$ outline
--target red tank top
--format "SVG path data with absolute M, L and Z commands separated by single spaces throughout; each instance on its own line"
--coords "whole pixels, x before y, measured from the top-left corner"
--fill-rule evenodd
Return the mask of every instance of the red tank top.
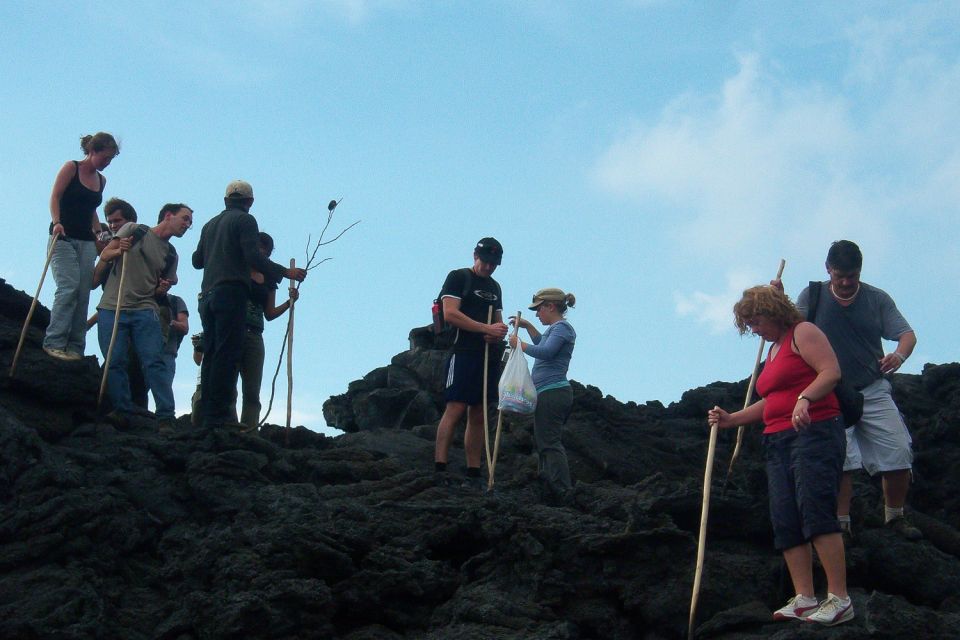
M 763 417 L 765 428 L 763 433 L 767 434 L 782 431 L 793 427 L 792 416 L 798 397 L 817 376 L 816 371 L 805 362 L 792 348 L 793 336 L 796 325 L 787 331 L 776 354 L 772 359 L 769 353 L 763 370 L 756 383 L 757 392 L 765 399 Z M 812 421 L 822 421 L 841 414 L 836 395 L 831 391 L 826 397 L 810 404 L 808 412 Z

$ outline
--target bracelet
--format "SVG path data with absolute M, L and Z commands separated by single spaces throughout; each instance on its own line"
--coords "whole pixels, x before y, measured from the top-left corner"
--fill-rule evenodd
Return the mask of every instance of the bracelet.
M 901 364 L 905 362 L 907 358 L 907 357 L 902 354 L 898 351 L 894 351 L 893 350 L 892 355 L 896 356 L 900 360 Z

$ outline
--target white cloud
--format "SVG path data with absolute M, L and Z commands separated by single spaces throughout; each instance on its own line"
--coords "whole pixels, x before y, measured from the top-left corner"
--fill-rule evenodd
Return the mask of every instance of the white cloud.
M 726 249 L 736 252 L 755 246 L 772 231 L 831 203 L 832 214 L 848 214 L 851 208 L 837 198 L 841 194 L 857 195 L 844 184 L 844 165 L 855 136 L 847 115 L 847 104 L 841 99 L 827 96 L 816 87 L 803 89 L 779 87 L 776 79 L 765 73 L 757 55 L 742 55 L 738 74 L 726 80 L 717 96 L 684 95 L 668 105 L 655 125 L 637 125 L 620 140 L 613 143 L 597 164 L 596 176 L 603 189 L 641 202 L 662 201 L 689 213 L 674 226 L 673 233 L 682 238 L 693 253 L 714 249 L 721 238 Z M 827 191 L 833 196 L 828 202 L 821 197 Z
M 731 330 L 733 323 L 732 307 L 740 298 L 746 288 L 769 281 L 774 274 L 770 274 L 765 280 L 758 274 L 750 270 L 736 267 L 726 273 L 726 289 L 719 293 L 708 293 L 701 291 L 695 291 L 691 293 L 675 292 L 674 296 L 676 313 L 681 317 L 691 317 L 701 324 L 705 325 L 712 334 L 718 334 Z
M 732 285 L 739 256 L 768 259 L 777 253 L 804 264 L 819 263 L 829 240 L 848 236 L 871 248 L 871 264 L 881 264 L 885 253 L 901 256 L 929 250 L 922 232 L 932 217 L 939 218 L 941 227 L 960 213 L 960 131 L 952 124 L 960 107 L 960 67 L 955 46 L 939 42 L 933 33 L 954 32 L 925 12 L 915 12 L 905 24 L 898 15 L 887 21 L 863 21 L 850 31 L 850 58 L 836 86 L 789 79 L 777 64 L 752 53 L 739 56 L 739 69 L 713 91 L 676 96 L 655 118 L 631 123 L 596 161 L 594 177 L 599 186 L 611 194 L 636 203 L 640 213 L 666 208 L 674 212 L 664 232 L 696 262 L 711 255 L 713 274 L 728 274 L 725 292 L 699 291 L 676 293 L 676 312 L 682 316 L 695 316 L 716 330 L 730 325 L 730 308 L 740 284 Z M 912 233 L 904 234 L 904 221 L 911 220 Z M 766 282 L 772 273 L 746 283 Z

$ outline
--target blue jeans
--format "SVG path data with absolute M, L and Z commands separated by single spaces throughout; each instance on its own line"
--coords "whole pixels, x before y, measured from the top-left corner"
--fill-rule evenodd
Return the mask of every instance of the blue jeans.
M 176 371 L 176 355 L 168 352 L 162 352 L 161 357 L 164 367 L 163 386 L 171 390 L 171 398 L 172 396 L 172 387 Z
M 50 264 L 51 270 L 57 286 L 52 307 L 50 320 L 43 343 L 44 348 L 62 350 L 83 355 L 85 350 L 85 343 L 87 314 L 96 254 L 95 242 L 61 237 L 55 244 Z
M 145 380 L 154 397 L 157 417 L 174 417 L 174 399 L 171 385 L 166 382 L 166 367 L 163 361 L 163 341 L 157 312 L 152 309 L 121 310 L 117 333 L 108 374 L 107 391 L 115 409 L 121 411 L 131 411 L 135 408 L 132 402 L 127 370 L 128 362 L 128 345 L 131 341 L 141 361 Z M 99 309 L 98 336 L 102 353 L 106 359 L 116 312 L 109 309 Z
M 246 330 L 246 311 L 249 294 L 246 286 L 239 283 L 226 283 L 217 286 L 202 296 L 199 307 L 204 336 L 204 354 L 201 366 L 201 412 L 204 424 L 210 426 L 236 421 L 235 402 L 239 367 Z

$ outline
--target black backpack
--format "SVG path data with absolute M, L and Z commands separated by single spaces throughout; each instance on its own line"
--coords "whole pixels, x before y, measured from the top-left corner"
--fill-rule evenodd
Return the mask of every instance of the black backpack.
M 864 398 L 862 393 L 841 379 L 833 390 L 838 399 L 845 426 L 849 427 L 858 423 L 862 417 L 863 413 Z M 822 283 L 818 281 L 810 281 L 808 288 L 808 307 L 806 319 L 810 322 L 814 321 L 822 287 Z
M 438 296 L 434 299 L 432 309 L 432 321 L 433 331 L 435 335 L 449 335 L 456 329 L 444 321 L 443 308 L 440 292 Z M 463 268 L 458 271 L 466 272 L 465 283 L 460 297 L 462 301 L 468 295 L 473 283 L 473 272 L 471 268 Z

